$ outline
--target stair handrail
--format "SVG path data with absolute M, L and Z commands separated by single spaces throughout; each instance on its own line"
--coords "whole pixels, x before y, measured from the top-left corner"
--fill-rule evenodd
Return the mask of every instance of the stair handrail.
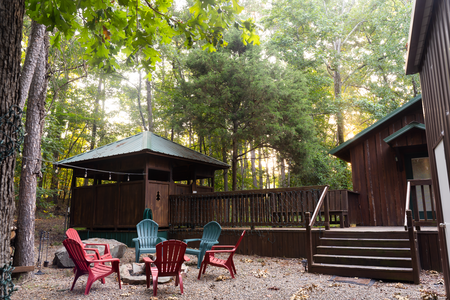
M 309 227 L 313 227 L 314 223 L 315 223 L 316 219 L 321 207 L 322 206 L 326 195 L 329 187 L 330 186 L 326 185 L 323 190 L 319 200 L 317 204 L 313 214 L 309 223 Z M 328 214 L 324 215 L 327 216 L 327 215 Z
M 405 230 L 407 230 L 407 210 L 409 210 L 410 202 L 410 195 L 411 183 L 408 179 L 407 183 L 406 200 L 405 209 L 404 226 Z

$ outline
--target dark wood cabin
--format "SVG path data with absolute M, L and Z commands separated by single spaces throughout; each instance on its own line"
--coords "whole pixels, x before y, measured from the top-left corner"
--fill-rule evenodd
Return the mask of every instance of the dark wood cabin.
M 448 251 L 450 244 L 449 228 L 450 224 L 450 190 L 449 186 L 450 170 L 450 61 L 450 2 L 446 0 L 417 0 L 414 5 L 411 22 L 406 65 L 406 74 L 420 73 L 420 78 L 423 100 L 423 107 L 425 115 L 425 123 L 427 130 L 427 141 L 430 158 L 431 175 L 433 183 L 433 189 L 436 199 L 437 221 L 443 225 L 438 227 L 440 246 L 447 296 L 450 295 L 450 272 Z
M 400 226 L 404 224 L 405 216 L 405 204 L 407 185 L 407 179 L 429 178 L 429 168 L 424 120 L 424 115 L 422 109 L 422 96 L 417 96 L 361 132 L 351 139 L 330 151 L 331 154 L 351 163 L 352 172 L 353 190 L 359 193 L 356 204 L 349 206 L 357 208 L 357 213 L 348 211 L 352 217 L 351 223 L 366 226 Z
M 142 220 L 145 208 L 152 209 L 154 220 L 159 224 L 160 228 L 167 228 L 169 224 L 169 195 L 176 194 L 187 194 L 209 192 L 214 192 L 214 174 L 215 170 L 230 168 L 227 164 L 215 159 L 175 143 L 150 132 L 144 132 L 59 162 L 57 166 L 73 169 L 72 192 L 70 207 L 70 227 L 82 227 L 90 229 L 116 230 L 121 229 L 135 229 L 136 224 Z

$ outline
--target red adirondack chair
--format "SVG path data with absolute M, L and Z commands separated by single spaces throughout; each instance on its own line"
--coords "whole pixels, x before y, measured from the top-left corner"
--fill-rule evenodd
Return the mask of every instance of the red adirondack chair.
M 78 278 L 83 275 L 88 275 L 88 278 L 85 291 L 85 295 L 88 295 L 92 285 L 96 280 L 100 279 L 103 284 L 105 283 L 105 277 L 113 273 L 117 273 L 119 285 L 120 290 L 121 288 L 121 282 L 120 278 L 119 265 L 120 261 L 118 258 L 100 259 L 90 259 L 84 250 L 83 246 L 78 241 L 68 238 L 63 241 L 63 243 L 70 257 L 73 261 L 75 265 L 74 271 L 75 277 L 71 289 L 72 291 Z M 111 266 L 103 264 L 106 262 L 111 262 Z M 93 268 L 90 264 L 94 264 Z
M 66 233 L 67 238 L 69 238 L 76 241 L 82 245 L 84 250 L 87 251 L 93 251 L 96 253 L 86 253 L 87 254 L 89 258 L 90 257 L 98 259 L 106 259 L 113 258 L 110 252 L 110 249 L 109 244 L 94 243 L 84 244 L 81 240 L 78 233 L 75 229 L 71 228 L 70 228 L 66 231 L 65 235 Z M 98 249 L 94 248 L 86 248 L 86 246 L 103 246 L 105 247 L 104 254 L 100 256 Z
M 187 244 L 177 240 L 168 240 L 156 245 L 156 258 L 153 262 L 149 257 L 144 257 L 143 259 L 145 263 L 146 272 L 147 288 L 150 286 L 150 274 L 151 272 L 153 283 L 153 297 L 157 295 L 158 276 L 175 276 L 175 286 L 180 285 L 181 294 L 183 294 L 183 283 L 181 274 L 180 274 L 182 263 L 190 260 L 185 254 Z M 152 262 L 155 266 L 151 267 Z
M 245 234 L 246 231 L 244 230 L 235 246 L 221 245 L 213 246 L 211 250 L 206 251 L 204 259 L 199 270 L 198 279 L 200 279 L 202 273 L 204 274 L 206 270 L 207 264 L 214 266 L 226 268 L 230 273 L 232 278 L 235 278 L 234 275 L 236 272 L 235 266 L 233 260 L 233 256 Z M 226 260 L 215 257 L 215 253 L 229 253 L 229 257 Z M 229 250 L 215 250 L 218 248 L 232 248 Z

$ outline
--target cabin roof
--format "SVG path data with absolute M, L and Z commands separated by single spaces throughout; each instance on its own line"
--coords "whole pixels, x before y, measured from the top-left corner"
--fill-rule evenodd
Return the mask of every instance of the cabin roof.
M 423 54 L 428 33 L 429 29 L 430 22 L 433 10 L 434 0 L 416 0 L 412 12 L 409 39 L 407 46 L 408 49 L 406 61 L 406 75 L 414 74 L 420 71 Z
M 360 132 L 351 139 L 348 140 L 337 147 L 329 151 L 329 153 L 338 157 L 346 161 L 350 162 L 350 155 L 349 150 L 353 145 L 355 143 L 361 140 L 365 136 L 374 130 L 381 127 L 394 118 L 398 115 L 422 100 L 422 96 L 420 94 L 402 106 L 398 108 L 393 111 L 370 126 Z
M 166 139 L 148 131 L 146 131 L 121 140 L 92 150 L 57 162 L 60 164 L 68 164 L 82 162 L 101 158 L 112 157 L 120 155 L 137 153 L 140 152 L 155 153 L 155 155 L 161 154 L 208 164 L 224 169 L 230 167 L 229 165 L 216 159 L 193 150 Z
M 399 130 L 384 139 L 383 140 L 388 144 L 401 136 L 412 130 L 417 129 L 425 131 L 425 124 L 414 121 L 411 123 Z

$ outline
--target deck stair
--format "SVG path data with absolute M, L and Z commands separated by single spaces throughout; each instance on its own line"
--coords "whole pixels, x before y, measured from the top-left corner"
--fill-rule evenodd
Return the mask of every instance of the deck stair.
M 353 277 L 359 277 L 397 281 L 416 282 L 418 277 L 415 273 L 413 260 L 408 231 L 385 232 L 336 231 L 330 230 L 324 232 L 317 245 L 316 252 L 313 256 L 313 263 L 310 267 L 311 272 L 334 275 Z

